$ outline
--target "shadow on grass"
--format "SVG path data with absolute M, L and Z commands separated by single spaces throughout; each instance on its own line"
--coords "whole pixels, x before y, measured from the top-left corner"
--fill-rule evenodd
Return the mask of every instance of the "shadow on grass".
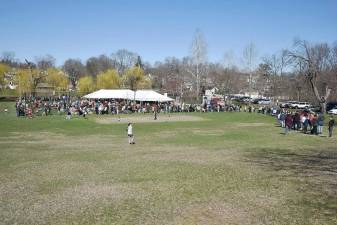
M 291 182 L 297 184 L 297 189 L 295 194 L 297 199 L 293 199 L 289 202 L 311 212 L 320 212 L 323 216 L 337 220 L 337 149 L 324 149 L 323 151 L 321 146 L 320 148 L 316 150 L 302 149 L 295 152 L 285 149 L 260 149 L 255 152 L 248 153 L 244 161 L 255 164 L 272 173 L 273 178 L 280 179 L 286 182 Z

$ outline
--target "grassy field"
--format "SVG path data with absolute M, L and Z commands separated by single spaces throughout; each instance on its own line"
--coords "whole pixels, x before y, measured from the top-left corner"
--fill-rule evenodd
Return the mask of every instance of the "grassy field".
M 166 122 L 147 123 L 140 121 L 137 114 L 129 117 L 139 122 L 133 124 L 137 145 L 127 145 L 126 124 L 113 122 L 116 118 L 109 116 L 90 116 L 86 119 L 76 117 L 66 121 L 64 116 L 40 117 L 32 119 L 16 118 L 13 104 L 0 103 L 0 224 L 212 224 L 337 224 L 337 158 L 336 135 L 332 138 L 311 136 L 294 132 L 284 136 L 272 117 L 259 114 L 239 113 L 196 113 L 185 115 L 200 119 L 192 121 L 167 121 L 163 115 L 159 115 L 159 119 Z M 3 107 L 8 107 L 11 112 L 4 114 Z

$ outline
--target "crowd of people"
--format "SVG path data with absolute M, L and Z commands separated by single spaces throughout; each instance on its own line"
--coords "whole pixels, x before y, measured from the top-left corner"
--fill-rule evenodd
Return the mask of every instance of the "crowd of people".
M 307 110 L 293 112 L 287 111 L 282 110 L 277 116 L 278 121 L 280 125 L 284 130 L 286 136 L 291 130 L 303 132 L 304 134 L 323 135 L 323 128 L 325 124 L 325 117 L 323 113 L 317 113 L 306 111 Z M 333 129 L 335 125 L 335 120 L 331 115 L 328 122 L 328 136 L 332 138 Z
M 292 130 L 301 132 L 305 134 L 322 135 L 325 122 L 324 114 L 311 112 L 307 110 L 297 111 L 290 111 L 277 107 L 249 105 L 229 104 L 217 105 L 187 104 L 183 103 L 179 104 L 173 102 L 169 103 L 143 102 L 137 102 L 122 100 L 116 100 L 82 99 L 65 95 L 55 98 L 31 98 L 27 99 L 21 98 L 17 100 L 15 105 L 17 117 L 24 116 L 29 118 L 40 115 L 47 116 L 54 113 L 61 114 L 65 114 L 68 120 L 74 115 L 86 117 L 87 114 L 94 114 L 98 115 L 128 113 L 154 113 L 154 119 L 157 119 L 157 113 L 199 112 L 237 112 L 260 113 L 277 117 L 279 124 L 283 128 L 286 135 Z M 335 121 L 332 116 L 328 122 L 328 136 L 331 138 Z
M 232 104 L 218 105 L 212 105 L 191 104 L 168 102 L 161 103 L 159 102 L 137 102 L 124 100 L 108 99 L 82 99 L 74 97 L 65 96 L 61 96 L 56 98 L 43 97 L 35 98 L 18 98 L 15 105 L 17 117 L 26 116 L 30 118 L 34 116 L 47 116 L 53 114 L 53 113 L 71 115 L 77 114 L 81 116 L 84 116 L 88 114 L 95 114 L 100 115 L 109 114 L 132 113 L 165 113 L 188 112 L 207 112 L 240 111 L 241 109 L 239 105 Z

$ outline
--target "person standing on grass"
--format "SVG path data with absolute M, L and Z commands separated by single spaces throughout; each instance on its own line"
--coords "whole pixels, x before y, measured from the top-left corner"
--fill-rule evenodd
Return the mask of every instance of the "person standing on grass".
M 299 112 L 296 112 L 294 116 L 295 130 L 299 131 L 301 128 L 301 121 Z
M 308 125 L 309 121 L 306 114 L 304 114 L 301 121 L 302 123 L 302 127 L 303 129 L 302 130 L 305 135 L 307 132 Z
M 313 119 L 312 122 L 312 127 L 311 134 L 319 135 L 318 134 L 318 129 L 317 131 L 318 124 L 317 115 L 315 114 Z
M 128 123 L 127 131 L 128 139 L 128 143 L 131 144 L 135 144 L 133 132 L 133 128 L 131 123 Z
M 291 129 L 293 125 L 293 116 L 289 113 L 288 112 L 285 118 L 285 135 L 289 134 L 288 133 Z
M 333 117 L 331 115 L 328 125 L 329 137 L 332 137 L 333 129 L 333 128 L 335 125 L 335 121 Z
M 318 123 L 318 134 L 322 134 L 324 122 L 324 117 L 323 113 L 320 113 L 317 119 Z
M 71 111 L 71 110 L 69 107 L 67 110 L 67 114 L 66 119 L 69 120 L 71 119 L 71 114 L 72 116 Z
M 157 120 L 157 109 L 158 111 L 156 104 L 154 107 L 154 120 Z
M 285 112 L 282 111 L 280 117 L 281 123 L 281 127 L 284 128 L 285 128 L 285 120 L 286 116 Z

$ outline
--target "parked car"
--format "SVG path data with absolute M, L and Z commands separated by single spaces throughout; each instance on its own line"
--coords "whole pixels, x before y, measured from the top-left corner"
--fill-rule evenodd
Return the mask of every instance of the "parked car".
M 289 101 L 288 103 L 288 107 L 286 108 L 291 108 L 295 109 L 296 108 L 298 103 L 300 102 L 296 101 Z
M 253 99 L 252 102 L 254 104 L 258 104 L 258 102 L 264 100 L 263 98 L 255 98 L 257 99 Z
M 312 107 L 312 105 L 307 102 L 300 102 L 293 104 L 293 108 L 298 109 L 304 109 Z
M 272 102 L 268 99 L 262 98 L 256 98 L 258 99 L 254 99 L 253 102 L 255 104 L 259 104 L 266 105 L 271 103 Z
M 337 107 L 334 108 L 328 111 L 328 114 L 337 115 Z
M 304 109 L 306 110 L 309 110 L 311 112 L 317 113 L 321 112 L 321 107 L 319 106 L 313 106 L 308 108 Z
M 245 96 L 243 97 L 241 97 L 239 101 L 242 102 L 246 102 L 247 103 L 252 101 L 252 98 Z
M 326 111 L 329 111 L 335 108 L 337 108 L 337 102 L 328 102 L 326 106 Z
M 258 104 L 264 105 L 268 105 L 271 104 L 271 100 L 267 99 L 263 99 L 263 100 L 258 101 Z
M 282 108 L 292 108 L 293 105 L 299 103 L 296 101 L 288 101 L 280 103 L 279 102 L 279 106 Z

